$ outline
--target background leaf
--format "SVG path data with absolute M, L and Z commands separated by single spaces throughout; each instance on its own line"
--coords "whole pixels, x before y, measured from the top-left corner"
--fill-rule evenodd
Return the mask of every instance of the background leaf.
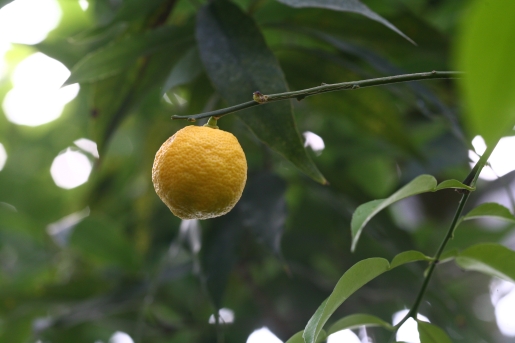
M 260 173 L 260 174 L 250 177 L 238 206 L 238 209 L 241 213 L 244 225 L 250 228 L 258 240 L 263 243 L 273 251 L 278 257 L 282 256 L 280 247 L 280 243 L 284 228 L 285 221 L 287 216 L 285 196 L 286 188 L 286 184 L 283 179 L 272 173 Z
M 468 220 L 482 218 L 489 218 L 501 220 L 510 222 L 515 223 L 515 216 L 505 207 L 497 203 L 483 203 L 473 209 L 466 214 L 463 218 L 463 220 Z
M 116 74 L 133 65 L 139 57 L 151 54 L 163 49 L 175 46 L 179 50 L 183 49 L 185 44 L 191 43 L 192 37 L 184 36 L 184 31 L 174 27 L 166 26 L 152 31 L 132 36 L 91 53 L 86 56 L 72 68 L 70 77 L 65 84 L 91 82 L 104 79 L 108 77 Z
M 298 8 L 309 7 L 313 7 L 322 8 L 339 11 L 343 11 L 357 13 L 379 22 L 400 35 L 412 43 L 415 44 L 412 40 L 388 21 L 373 11 L 360 1 L 358 0 L 276 0 L 287 5 Z
M 512 58 L 515 54 L 515 45 L 511 43 L 515 40 L 515 22 L 511 15 L 515 10 L 515 1 L 496 1 L 489 3 L 480 0 L 475 1 L 464 23 L 457 50 L 457 67 L 466 72 L 468 76 L 460 81 L 466 103 L 465 120 L 471 136 L 481 135 L 488 146 L 495 143 L 502 136 L 507 134 L 515 126 L 515 66 Z
M 134 269 L 138 267 L 138 260 L 135 252 L 127 239 L 121 234 L 120 229 L 115 223 L 94 217 L 88 217 L 79 223 L 73 230 L 70 237 L 70 243 L 71 247 L 77 249 L 84 256 L 98 262 L 108 264 L 112 263 L 130 269 Z
M 283 73 L 275 57 L 268 48 L 261 34 L 252 19 L 243 13 L 236 5 L 224 0 L 218 0 L 212 2 L 201 9 L 198 14 L 196 35 L 199 46 L 200 55 L 208 75 L 216 89 L 230 105 L 252 100 L 252 92 L 260 90 L 263 94 L 285 92 L 287 88 Z M 263 142 L 282 155 L 310 177 L 321 183 L 327 182 L 307 154 L 302 144 L 292 113 L 291 104 L 288 100 L 248 109 L 237 114 Z
M 380 326 L 388 330 L 392 331 L 393 327 L 392 325 L 375 316 L 367 314 L 353 314 L 340 319 L 332 325 L 328 330 L 329 335 L 338 331 L 349 329 L 353 329 L 358 328 L 362 326 L 372 327 L 376 326 Z
M 502 278 L 511 282 L 515 282 L 515 251 L 498 244 L 492 243 L 484 243 L 475 245 L 461 252 L 455 260 L 460 267 L 466 270 L 471 270 L 478 271 L 485 274 Z
M 440 328 L 432 324 L 422 321 L 418 321 L 418 327 L 420 338 L 420 343 L 451 343 L 451 341 L 447 334 Z
M 174 66 L 164 84 L 162 94 L 173 88 L 181 85 L 186 84 L 191 82 L 202 73 L 202 63 L 199 54 L 198 49 L 195 47 L 187 51 L 179 60 Z

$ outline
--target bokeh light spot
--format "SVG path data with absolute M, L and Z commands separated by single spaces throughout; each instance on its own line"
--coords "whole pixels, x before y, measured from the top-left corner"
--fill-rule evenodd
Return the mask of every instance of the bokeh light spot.
M 89 7 L 89 2 L 86 0 L 79 0 L 79 5 L 83 11 L 86 11 Z
M 413 318 L 409 318 L 398 330 L 396 336 L 396 340 L 408 343 L 420 343 L 420 339 L 419 335 L 417 322 Z M 405 309 L 394 313 L 392 322 L 394 326 L 401 321 L 410 310 Z M 429 322 L 428 318 L 420 314 L 417 314 L 417 318 L 422 321 Z
M 221 308 L 218 313 L 219 313 L 219 323 L 222 324 L 230 324 L 234 322 L 234 318 L 235 318 L 233 310 L 226 308 Z M 209 319 L 209 324 L 215 324 L 216 322 L 214 314 L 212 314 Z
M 246 342 L 247 343 L 283 343 L 279 338 L 270 331 L 267 327 L 263 327 L 263 328 L 253 331 L 248 338 Z
M 6 161 L 7 161 L 7 153 L 2 143 L 0 143 L 0 171 L 2 170 L 5 165 Z
M 361 343 L 361 341 L 357 335 L 355 333 L 348 329 L 340 331 L 334 333 L 328 336 L 327 343 Z
M 91 154 L 94 158 L 99 158 L 99 155 L 97 145 L 94 141 L 85 138 L 81 138 L 79 139 L 74 141 L 74 144 L 82 150 Z
M 305 140 L 304 147 L 309 147 L 319 156 L 324 149 L 325 147 L 325 144 L 322 138 L 318 135 L 312 132 L 308 131 L 307 131 L 303 133 Z
M 111 336 L 111 337 L 108 342 L 109 343 L 134 343 L 133 339 L 126 333 L 125 332 L 117 331 Z
M 69 148 L 65 152 L 58 155 L 54 160 L 51 166 L 50 171 L 55 184 L 59 187 L 66 189 L 71 189 L 79 186 L 85 183 L 88 179 L 92 169 L 92 165 L 88 159 L 82 152 L 74 151 Z
M 485 166 L 479 177 L 485 180 L 494 180 L 514 170 L 515 170 L 515 160 L 513 157 L 513 153 L 515 150 L 515 137 L 503 137 L 499 142 L 489 159 L 490 166 Z M 481 136 L 477 136 L 471 141 L 475 151 L 469 151 L 469 158 L 472 160 L 471 167 L 479 160 L 479 155 L 483 154 L 486 149 L 486 144 Z
M 504 336 L 515 337 L 515 284 L 507 281 L 497 279 L 492 282 L 490 288 L 492 304 L 495 306 L 495 318 L 500 331 Z
M 50 31 L 57 27 L 62 16 L 62 12 L 58 3 L 56 0 L 16 0 L 0 9 L 0 32 L 2 32 L 2 36 L 1 40 L 16 43 L 32 45 L 43 41 L 47 36 Z
M 18 64 L 12 76 L 12 80 L 14 87 L 6 95 L 3 102 L 3 109 L 8 120 L 18 125 L 37 126 L 50 122 L 56 119 L 60 116 L 65 104 L 72 100 L 77 96 L 79 89 L 79 84 L 74 84 L 61 88 L 59 88 L 70 75 L 70 71 L 60 62 L 43 54 L 38 52 L 28 57 Z

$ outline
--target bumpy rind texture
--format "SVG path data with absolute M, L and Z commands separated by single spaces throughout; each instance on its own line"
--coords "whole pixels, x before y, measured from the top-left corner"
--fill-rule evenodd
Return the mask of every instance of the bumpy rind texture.
M 230 133 L 222 130 L 207 127 L 187 126 L 177 132 L 162 145 L 156 154 L 152 171 L 152 179 L 156 192 L 163 202 L 169 207 L 173 214 L 182 219 L 205 219 L 217 217 L 225 214 L 231 210 L 241 197 L 247 178 L 247 162 L 243 151 L 236 137 Z

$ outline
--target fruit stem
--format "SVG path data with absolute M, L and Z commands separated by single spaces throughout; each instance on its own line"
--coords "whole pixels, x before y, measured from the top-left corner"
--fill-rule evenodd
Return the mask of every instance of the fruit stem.
M 218 129 L 219 127 L 217 125 L 217 118 L 213 116 L 211 116 L 208 121 L 208 122 L 203 126 L 212 128 L 214 129 Z

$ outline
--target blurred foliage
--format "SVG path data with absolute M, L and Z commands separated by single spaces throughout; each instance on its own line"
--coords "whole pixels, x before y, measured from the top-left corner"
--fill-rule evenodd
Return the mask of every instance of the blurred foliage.
M 254 329 L 266 326 L 284 341 L 302 329 L 345 271 L 362 259 L 373 257 L 391 259 L 402 251 L 417 250 L 432 256 L 443 236 L 460 196 L 451 190 L 423 194 L 403 201 L 406 206 L 383 211 L 370 221 L 355 252 L 351 253 L 351 215 L 361 203 L 388 196 L 420 174 L 433 174 L 439 181 L 464 178 L 470 170 L 467 156 L 470 143 L 462 129 L 461 104 L 454 81 L 436 80 L 330 93 L 301 100 L 262 106 L 220 119 L 219 126 L 237 136 L 245 151 L 249 166 L 248 182 L 243 197 L 234 210 L 226 216 L 197 223 L 181 223 L 157 197 L 150 179 L 155 152 L 168 137 L 188 123 L 169 120 L 172 114 L 194 114 L 250 100 L 255 87 L 272 92 L 395 74 L 451 69 L 453 43 L 468 1 L 400 0 L 369 0 L 366 16 L 328 8 L 289 8 L 286 4 L 314 4 L 310 1 L 239 0 L 235 1 L 139 0 L 91 0 L 85 12 L 75 0 L 58 0 L 64 14 L 58 27 L 42 42 L 33 46 L 17 45 L 5 55 L 9 70 L 37 50 L 64 63 L 73 73 L 69 82 L 80 82 L 81 90 L 76 99 L 67 105 L 59 120 L 37 127 L 17 126 L 0 114 L 0 139 L 9 157 L 0 175 L 0 342 L 107 342 L 115 331 L 125 331 L 138 342 L 212 342 L 222 333 L 226 342 L 244 342 Z M 454 342 L 514 342 L 500 335 L 494 321 L 479 320 L 473 309 L 476 299 L 488 293 L 489 278 L 477 273 L 462 273 L 453 262 L 439 265 L 419 311 L 449 334 Z M 375 323 L 390 322 L 393 313 L 412 305 L 422 280 L 426 261 L 400 266 L 365 285 L 349 298 L 328 323 L 355 313 L 373 313 Z M 81 137 L 98 143 L 100 159 L 87 155 L 95 167 L 87 183 L 67 191 L 56 186 L 49 172 L 53 159 Z M 512 220 L 494 229 L 477 220 L 463 222 L 447 250 L 463 249 L 480 242 L 503 243 L 513 232 Z M 300 132 L 311 131 L 322 137 L 326 148 L 319 154 L 303 150 Z M 469 208 L 488 190 L 502 189 L 513 180 L 513 172 L 495 182 L 481 182 Z M 235 323 L 217 326 L 208 323 L 209 316 L 222 306 L 234 310 Z M 379 327 L 366 331 L 374 342 L 385 342 L 391 333 Z M 0 79 L 0 100 L 12 87 L 10 79 Z M 67 222 L 62 219 L 74 213 L 82 219 Z M 301 172 L 321 181 L 324 176 L 330 185 L 323 186 Z M 50 224 L 60 225 L 59 234 L 49 229 Z M 216 28 L 226 35 L 210 36 Z M 502 208 L 495 215 L 510 217 Z M 210 12 L 216 6 L 228 11 Z

